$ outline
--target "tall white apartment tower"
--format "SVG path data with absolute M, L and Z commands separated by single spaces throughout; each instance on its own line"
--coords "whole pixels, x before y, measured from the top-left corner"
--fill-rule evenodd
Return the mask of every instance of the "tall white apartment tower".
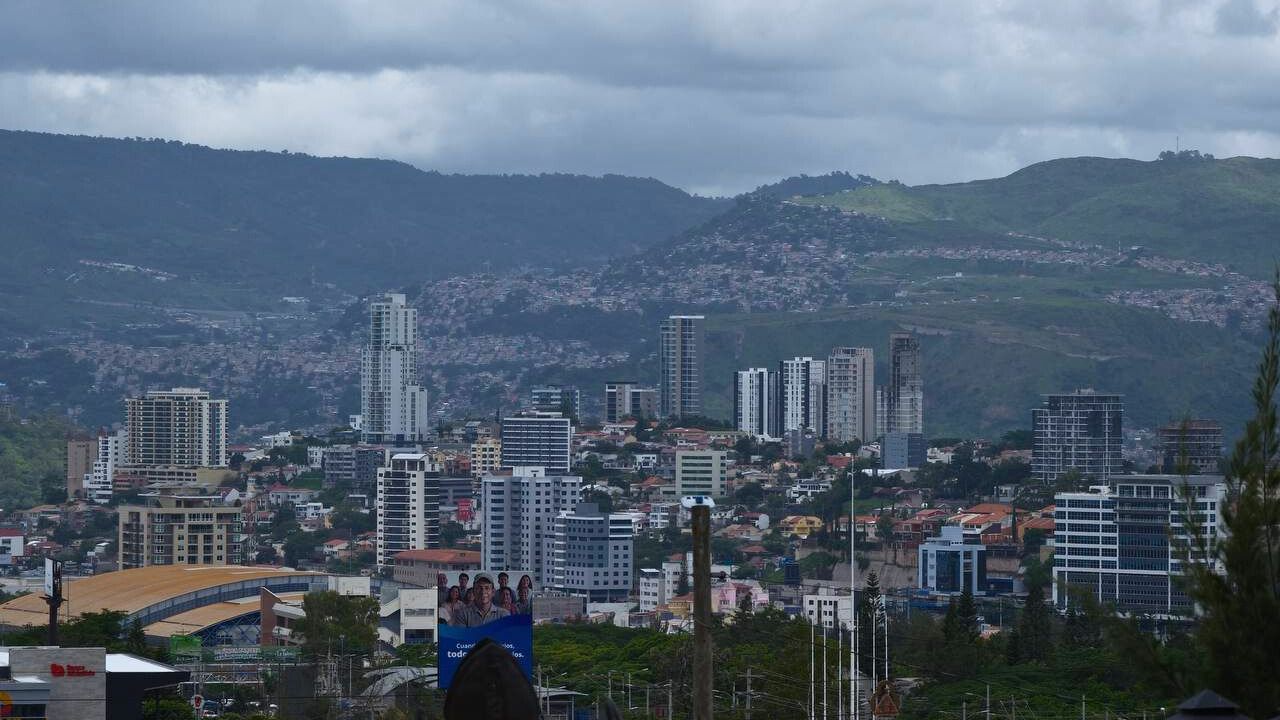
M 825 412 L 823 403 L 825 395 L 826 371 L 826 361 L 809 357 L 797 357 L 779 362 L 779 434 L 795 430 L 811 429 L 820 434 L 823 429 Z
M 534 573 L 540 585 L 550 580 L 555 537 L 555 521 L 561 512 L 574 509 L 581 500 L 582 478 L 574 476 L 548 476 L 542 468 L 516 467 L 511 476 L 489 476 L 482 479 L 482 506 L 483 534 L 482 557 L 484 568 L 494 570 L 526 570 Z
M 765 368 L 752 368 L 734 373 L 734 411 L 736 430 L 749 433 L 758 438 L 776 438 L 781 436 L 777 428 L 778 416 L 778 374 Z
M 416 322 L 417 310 L 407 305 L 404 294 L 388 293 L 371 301 L 368 341 L 363 351 L 361 370 L 361 432 L 365 442 L 377 444 L 404 444 L 418 442 L 429 426 L 427 410 L 427 392 L 417 384 Z
M 673 315 L 662 322 L 660 329 L 660 412 L 663 418 L 699 415 L 703 414 L 702 392 L 703 388 L 704 316 L 685 316 Z
M 391 456 L 390 463 L 377 469 L 376 500 L 376 529 L 377 535 L 376 558 L 379 567 L 387 567 L 397 553 L 408 550 L 438 548 L 439 544 L 439 525 L 440 469 L 425 453 L 396 453 Z
M 100 504 L 107 504 L 112 500 L 115 468 L 123 463 L 126 450 L 128 433 L 124 428 L 111 433 L 101 432 L 98 437 L 96 458 L 89 473 L 85 477 L 85 492 L 87 497 Z
M 126 427 L 125 464 L 137 466 L 223 467 L 227 465 L 227 400 L 212 399 L 207 391 L 191 388 L 174 388 L 166 391 L 149 391 L 144 397 L 126 399 Z
M 847 442 L 857 439 L 867 442 L 874 440 L 875 426 L 874 353 L 870 348 L 838 347 L 833 350 L 826 363 L 826 407 L 825 438 L 839 442 Z
M 889 334 L 889 381 L 884 388 L 884 416 L 877 419 L 881 426 L 879 434 L 898 433 L 923 433 L 923 389 L 919 339 L 911 333 L 897 332 Z
M 570 418 L 564 417 L 559 413 L 546 413 L 533 411 L 510 417 L 503 418 L 501 428 L 501 466 L 510 468 L 521 467 L 542 467 L 548 474 L 567 475 L 570 469 L 570 457 L 573 429 Z
M 552 549 L 546 586 L 573 595 L 585 596 L 589 602 L 625 601 L 632 591 L 634 530 L 629 515 L 602 513 L 594 503 L 580 503 L 572 511 L 563 511 L 554 519 Z

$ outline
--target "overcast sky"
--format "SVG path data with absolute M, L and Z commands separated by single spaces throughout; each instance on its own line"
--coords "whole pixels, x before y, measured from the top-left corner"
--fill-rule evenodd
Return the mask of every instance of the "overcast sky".
M 1151 158 L 1176 142 L 1220 155 L 1280 156 L 1280 48 L 1278 0 L 1036 0 L 1032 2 L 947 0 L 729 1 L 451 2 L 296 2 L 55 2 L 18 0 L 0 3 L 0 128 L 170 138 L 214 146 L 392 158 L 447 172 L 568 172 L 651 176 L 699 193 L 735 193 L 787 175 L 843 169 L 916 184 L 999 176 L 1040 160 L 1075 154 Z

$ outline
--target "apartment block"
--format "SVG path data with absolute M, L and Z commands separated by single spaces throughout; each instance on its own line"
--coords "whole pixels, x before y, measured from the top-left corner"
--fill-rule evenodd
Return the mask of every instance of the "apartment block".
M 704 328 L 705 316 L 692 316 L 672 315 L 661 323 L 659 339 L 660 385 L 660 412 L 663 417 L 677 417 L 703 415 Z
M 1220 472 L 1223 455 L 1223 430 L 1220 423 L 1210 420 L 1189 420 L 1161 426 L 1158 430 L 1158 452 L 1161 458 L 1161 472 L 1168 474 L 1215 474 Z
M 715 497 L 723 497 L 727 495 L 726 480 L 728 473 L 728 452 L 715 450 L 681 450 L 676 452 L 675 486 L 677 494 L 682 496 L 697 495 L 705 495 Z
M 633 558 L 633 526 L 629 515 L 602 513 L 595 503 L 580 503 L 572 511 L 563 511 L 554 519 L 550 573 L 546 585 L 553 590 L 586 597 L 589 602 L 625 601 L 631 593 Z
M 118 531 L 120 569 L 173 564 L 212 565 L 237 564 L 242 562 L 242 527 L 241 508 L 222 505 L 220 496 L 152 493 L 141 497 L 139 504 L 123 505 L 118 510 L 120 521 Z
M 501 466 L 505 468 L 528 467 L 544 467 L 549 475 L 567 475 L 570 469 L 570 454 L 573 431 L 570 418 L 554 413 L 531 412 L 503 419 L 501 431 Z
M 150 391 L 142 397 L 126 399 L 126 423 L 127 429 L 126 464 L 138 466 L 223 467 L 227 465 L 227 400 L 211 398 L 209 392 L 192 388 L 175 388 L 164 391 Z
M 376 551 L 378 567 L 386 567 L 398 553 L 409 550 L 439 548 L 439 524 L 440 468 L 424 453 L 397 453 L 392 455 L 388 465 L 378 469 L 376 511 L 377 544 Z
M 875 418 L 874 353 L 870 348 L 836 347 L 826 361 L 826 403 L 825 438 L 839 442 L 858 440 L 869 442 L 873 440 L 876 427 Z
M 574 509 L 581 500 L 582 478 L 575 476 L 551 475 L 540 468 L 516 467 L 511 476 L 490 476 L 482 479 L 483 562 L 484 568 L 532 571 L 540 583 L 545 583 L 550 576 L 550 560 L 553 554 L 554 522 L 561 512 Z
M 1034 438 L 1032 465 L 1033 477 L 1048 484 L 1072 469 L 1093 480 L 1104 481 L 1122 471 L 1122 435 L 1124 404 L 1122 395 L 1095 392 L 1091 389 L 1081 389 L 1073 393 L 1045 395 L 1041 408 L 1032 411 Z
M 417 310 L 408 305 L 404 294 L 389 293 L 376 298 L 370 303 L 369 330 L 361 361 L 361 435 L 365 443 L 393 445 L 413 444 L 421 440 L 429 427 L 427 391 L 417 384 Z

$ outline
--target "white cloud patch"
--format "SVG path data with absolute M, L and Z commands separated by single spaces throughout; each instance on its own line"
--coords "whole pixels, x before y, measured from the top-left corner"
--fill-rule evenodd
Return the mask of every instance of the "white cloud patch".
M 221 3 L 21 3 L 0 5 L 0 126 L 59 132 L 172 138 L 223 147 L 395 158 L 429 169 L 462 172 L 613 172 L 652 177 L 701 192 L 737 192 L 788 174 L 844 169 L 912 182 L 942 182 L 1005 174 L 1033 162 L 1069 154 L 1153 157 L 1181 136 L 1183 145 L 1218 154 L 1273 154 L 1280 145 L 1280 44 L 1274 0 L 1230 0 L 1211 4 L 1176 0 L 948 3 L 919 1 L 783 3 L 706 0 L 692 3 L 244 2 Z

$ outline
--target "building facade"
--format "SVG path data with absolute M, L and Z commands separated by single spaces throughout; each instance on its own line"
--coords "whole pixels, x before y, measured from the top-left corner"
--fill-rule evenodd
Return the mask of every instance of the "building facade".
M 812 624 L 829 629 L 835 629 L 839 627 L 849 628 L 853 627 L 852 598 L 847 594 L 838 594 L 834 592 L 823 594 L 804 594 L 803 599 L 803 605 L 806 619 Z
M 1219 472 L 1223 453 L 1223 430 L 1220 423 L 1210 420 L 1189 420 L 1163 426 L 1158 429 L 1158 450 L 1161 460 L 1161 472 L 1167 474 L 1215 474 Z
M 779 419 L 778 374 L 765 368 L 754 368 L 734 373 L 734 413 L 736 430 L 748 433 L 757 438 L 776 438 L 780 436 L 777 425 Z
M 503 446 L 499 438 L 482 438 L 471 444 L 471 476 L 477 479 L 495 473 L 502 465 L 501 450 Z
M 378 567 L 386 567 L 397 554 L 409 550 L 439 548 L 439 466 L 431 461 L 428 455 L 421 453 L 398 453 L 391 456 L 389 464 L 377 470 L 376 528 L 377 534 L 376 556 Z
M 890 433 L 923 433 L 923 388 L 919 339 L 911 333 L 897 332 L 889 334 L 889 376 L 887 384 L 883 388 L 883 409 L 877 408 L 878 436 Z
M 211 495 L 156 494 L 142 495 L 140 504 L 120 506 L 118 535 L 120 568 L 124 569 L 173 564 L 214 565 L 237 564 L 242 562 L 243 531 L 241 508 L 222 505 L 220 496 Z
M 1194 613 L 1194 605 L 1177 580 L 1183 568 L 1182 549 L 1191 540 L 1191 532 L 1184 520 L 1192 517 L 1201 524 L 1211 542 L 1223 534 L 1222 513 L 1228 490 L 1221 475 L 1125 475 L 1113 477 L 1111 486 L 1097 486 L 1092 493 L 1058 493 L 1055 497 L 1055 540 L 1053 601 L 1060 610 L 1069 607 L 1074 592 L 1088 593 L 1104 605 L 1113 605 L 1121 612 L 1136 615 L 1187 617 Z
M 660 415 L 665 418 L 702 415 L 703 411 L 704 316 L 690 316 L 672 315 L 661 323 L 659 342 L 660 380 Z
M 1099 393 L 1091 389 L 1081 389 L 1073 393 L 1045 395 L 1042 407 L 1032 411 L 1034 438 L 1032 465 L 1033 476 L 1043 483 L 1053 482 L 1065 473 L 1075 470 L 1087 478 L 1103 482 L 1122 471 L 1122 435 L 1124 404 L 1122 395 Z
M 321 467 L 324 473 L 324 487 L 329 488 L 344 486 L 359 492 L 374 492 L 376 487 L 378 469 L 384 465 L 386 460 L 386 450 L 380 446 L 366 445 L 336 445 L 322 449 L 321 458 Z
M 127 430 L 121 429 L 113 433 L 101 432 L 97 441 L 97 455 L 90 472 L 85 479 L 85 496 L 99 504 L 108 504 L 113 496 L 114 480 L 117 467 L 123 465 L 127 446 Z
M 659 413 L 658 389 L 650 387 L 642 387 L 631 381 L 613 381 L 605 384 L 604 405 L 604 422 L 620 422 L 626 418 L 657 418 Z
M 884 436 L 882 448 L 882 467 L 886 469 L 910 469 L 922 467 L 927 461 L 927 443 L 922 433 L 892 432 Z
M 97 460 L 98 442 L 96 438 L 84 437 L 72 437 L 66 441 L 65 472 L 67 495 L 70 499 L 84 498 L 86 478 L 91 472 L 93 464 Z
M 833 350 L 826 363 L 826 403 L 825 438 L 838 442 L 849 442 L 855 440 L 869 442 L 873 440 L 876 426 L 875 419 L 874 353 L 870 348 L 838 347 Z
M 779 386 L 779 433 L 809 429 L 821 435 L 825 421 L 825 406 L 826 362 L 809 357 L 797 357 L 779 362 L 778 380 Z
M 374 299 L 370 304 L 370 321 L 367 342 L 363 350 L 361 366 L 361 434 L 364 442 L 375 444 L 411 444 L 420 441 L 429 427 L 427 392 L 417 384 L 417 309 L 408 306 L 404 294 L 389 293 Z
M 393 557 L 393 579 L 397 582 L 407 585 L 424 588 L 437 588 L 437 576 L 441 573 L 464 571 L 473 571 L 481 569 L 481 553 L 475 550 L 437 549 L 417 549 L 400 552 Z
M 962 526 L 943 526 L 940 531 L 940 535 L 929 539 L 918 546 L 917 586 L 922 589 L 945 594 L 960 594 L 967 588 L 974 596 L 986 594 L 987 584 L 986 549 L 976 533 L 966 533 Z
M 723 497 L 728 494 L 726 484 L 728 472 L 728 452 L 716 450 L 677 450 L 676 455 L 675 482 L 677 494 L 682 496 L 703 495 L 714 497 Z
M 143 397 L 126 399 L 126 421 L 127 431 L 126 464 L 138 466 L 221 467 L 227 466 L 227 400 L 211 398 L 208 392 L 192 388 L 176 388 L 165 391 L 150 391 Z
M 543 467 L 550 475 L 567 475 L 570 470 L 570 457 L 573 429 L 570 418 L 554 413 L 541 413 L 533 412 L 503 419 L 501 431 L 501 466 L 505 468 L 528 467 Z
M 633 558 L 633 526 L 629 515 L 602 513 L 595 503 L 580 503 L 573 510 L 561 512 L 554 520 L 550 576 L 547 585 L 553 590 L 586 597 L 589 602 L 625 601 L 631 593 Z
M 579 390 L 573 387 L 561 385 L 543 385 L 534 387 L 531 391 L 531 406 L 533 410 L 540 412 L 551 412 L 560 413 L 575 418 L 581 418 L 581 399 Z
M 581 500 L 582 478 L 574 476 L 553 476 L 537 468 L 516 467 L 511 476 L 490 476 L 482 479 L 483 566 L 490 570 L 517 569 L 533 572 L 540 585 L 548 579 L 553 550 L 554 522 L 561 512 L 573 509 Z

